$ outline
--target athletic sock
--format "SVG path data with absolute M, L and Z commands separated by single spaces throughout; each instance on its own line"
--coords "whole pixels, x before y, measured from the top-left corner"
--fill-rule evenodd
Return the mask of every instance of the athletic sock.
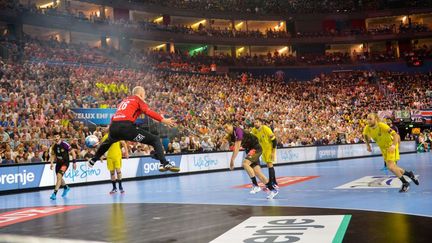
M 122 190 L 123 190 L 122 183 L 122 181 L 121 180 L 117 180 L 117 181 L 119 185 L 119 189 Z
M 257 177 L 251 177 L 252 184 L 255 186 L 259 186 L 258 185 L 256 178 Z
M 268 168 L 269 172 L 269 181 L 273 183 L 273 184 L 277 184 L 276 180 L 274 167 L 269 168 L 271 167 Z
M 404 183 L 408 183 L 404 177 L 405 176 L 401 176 L 399 179 L 403 182 L 402 183 L 406 184 Z
M 113 188 L 113 190 L 117 189 L 116 186 L 116 182 L 114 179 L 112 182 Z
M 411 177 L 412 173 L 411 171 L 408 171 L 404 170 L 406 171 L 402 174 L 407 176 L 410 177 Z

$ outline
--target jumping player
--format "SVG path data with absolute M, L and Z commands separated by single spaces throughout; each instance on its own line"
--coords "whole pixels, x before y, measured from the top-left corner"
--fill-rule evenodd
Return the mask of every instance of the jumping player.
M 234 168 L 234 162 L 239 152 L 241 146 L 244 148 L 247 155 L 242 164 L 244 168 L 250 177 L 252 181 L 253 187 L 250 193 L 255 193 L 261 190 L 259 187 L 255 177 L 256 174 L 262 183 L 264 183 L 269 190 L 268 199 L 273 199 L 279 192 L 274 188 L 272 184 L 265 176 L 262 172 L 259 163 L 259 159 L 262 153 L 262 149 L 258 141 L 258 138 L 250 133 L 245 131 L 239 127 L 235 127 L 231 124 L 225 124 L 224 127 L 225 130 L 228 135 L 228 141 L 234 144 L 234 150 L 230 162 L 230 169 L 233 170 Z
M 56 175 L 56 182 L 54 191 L 49 199 L 56 200 L 57 193 L 60 187 L 60 186 L 64 186 L 64 190 L 62 194 L 62 198 L 66 196 L 70 190 L 70 188 L 65 182 L 63 178 L 64 174 L 67 170 L 69 166 L 70 160 L 69 154 L 71 154 L 73 159 L 73 169 L 76 170 L 76 156 L 75 152 L 67 142 L 62 141 L 59 133 L 54 133 L 55 143 L 51 146 L 50 167 L 52 171 L 54 167 L 53 164 L 54 160 L 56 163 L 55 171 Z
M 166 171 L 179 172 L 180 169 L 174 165 L 170 164 L 165 157 L 163 147 L 159 138 L 134 124 L 139 115 L 144 114 L 171 127 L 176 126 L 176 121 L 172 118 L 165 118 L 154 111 L 152 111 L 144 101 L 146 96 L 144 88 L 140 86 L 136 86 L 132 91 L 132 96 L 127 97 L 118 105 L 117 110 L 112 119 L 109 129 L 109 136 L 105 141 L 101 143 L 96 152 L 95 156 L 88 161 L 89 166 L 93 166 L 110 147 L 114 143 L 121 140 L 138 142 L 151 145 L 155 149 L 155 153 L 154 157 L 160 161 L 159 171 L 164 172 Z

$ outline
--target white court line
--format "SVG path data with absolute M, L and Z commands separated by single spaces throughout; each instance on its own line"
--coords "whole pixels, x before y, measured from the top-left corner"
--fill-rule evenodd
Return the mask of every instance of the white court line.
M 29 236 L 14 235 L 6 234 L 0 234 L 0 242 L 5 243 L 20 243 L 24 242 L 29 243 L 103 243 L 105 242 L 97 241 L 88 241 L 82 240 L 66 239 L 52 238 L 48 238 Z

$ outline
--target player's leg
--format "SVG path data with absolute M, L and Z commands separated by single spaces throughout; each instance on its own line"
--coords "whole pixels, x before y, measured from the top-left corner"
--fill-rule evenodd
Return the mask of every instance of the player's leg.
M 154 149 L 155 151 L 154 158 L 160 161 L 160 164 L 159 171 L 164 172 L 170 170 L 168 171 L 175 172 L 179 172 L 180 168 L 168 162 L 166 158 L 164 153 L 164 149 L 159 137 L 141 128 L 136 128 L 135 132 L 134 132 L 129 135 L 134 137 L 131 141 L 139 142 L 145 144 L 151 145 Z
M 242 163 L 242 165 L 244 169 L 247 173 L 250 178 L 252 183 L 252 187 L 250 193 L 253 194 L 257 193 L 257 192 L 261 191 L 261 189 L 258 185 L 258 183 L 256 179 L 255 173 L 253 169 L 251 164 L 252 164 L 249 160 L 245 159 Z
M 122 177 L 121 166 L 122 162 L 121 157 L 117 159 L 114 164 L 117 177 L 117 181 L 119 185 L 119 189 L 121 193 L 123 193 L 125 192 L 123 187 L 122 184 Z
M 107 157 L 107 167 L 110 173 L 110 177 L 113 188 L 112 189 L 110 192 L 110 194 L 113 194 L 117 192 L 116 179 L 114 164 L 113 159 L 111 157 Z
M 56 200 L 57 193 L 62 183 L 64 173 L 65 173 L 67 169 L 67 165 L 64 163 L 57 161 L 56 164 L 55 173 L 56 171 L 56 181 L 54 191 L 51 195 L 50 199 L 55 200 Z
M 63 192 L 61 196 L 64 197 L 66 197 L 70 190 L 70 188 L 66 183 L 64 179 L 64 175 L 63 174 L 61 181 L 62 181 L 61 185 L 64 189 L 63 188 Z
M 399 152 L 397 146 L 396 147 L 395 151 L 391 152 L 387 152 L 385 156 L 384 156 L 388 170 L 389 170 L 400 179 L 402 183 L 402 188 L 401 186 L 400 192 L 404 192 L 408 191 L 410 185 L 408 181 L 405 179 L 404 175 L 408 176 L 417 186 L 419 184 L 418 180 L 415 177 L 412 171 L 407 171 L 396 164 L 396 161 L 400 159 Z
M 97 149 L 94 157 L 88 160 L 88 165 L 91 167 L 99 160 L 102 155 L 106 153 L 112 144 L 120 140 L 121 139 L 113 138 L 111 135 L 111 133 L 109 133 L 108 138 L 101 143 Z M 110 130 L 111 132 L 111 128 L 110 126 Z
M 262 151 L 264 152 L 263 153 L 262 156 L 263 160 L 267 165 L 269 173 L 269 179 L 271 183 L 275 186 L 277 186 L 275 171 L 273 164 L 274 162 L 272 156 L 272 150 L 266 149 Z

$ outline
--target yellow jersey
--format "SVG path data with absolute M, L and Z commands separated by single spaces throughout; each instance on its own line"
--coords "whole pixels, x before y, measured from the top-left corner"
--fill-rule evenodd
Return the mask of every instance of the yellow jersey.
M 122 155 L 121 145 L 120 141 L 113 143 L 110 147 L 107 152 L 107 158 L 116 158 L 120 157 L 121 159 Z M 102 137 L 102 142 L 106 140 L 108 138 L 108 134 L 105 134 L 103 138 Z
M 368 125 L 366 125 L 363 131 L 363 135 L 365 135 L 373 139 L 380 148 L 381 150 L 386 149 L 392 145 L 393 143 L 393 139 L 392 134 L 396 132 L 395 131 L 391 129 L 388 125 L 382 122 L 378 122 L 378 124 L 373 128 Z
M 266 126 L 267 125 L 263 125 L 258 129 L 257 129 L 254 127 L 251 131 L 251 133 L 257 137 L 260 144 L 263 150 L 266 149 L 271 149 L 272 147 L 272 140 L 276 139 L 275 138 L 275 136 L 270 127 Z

